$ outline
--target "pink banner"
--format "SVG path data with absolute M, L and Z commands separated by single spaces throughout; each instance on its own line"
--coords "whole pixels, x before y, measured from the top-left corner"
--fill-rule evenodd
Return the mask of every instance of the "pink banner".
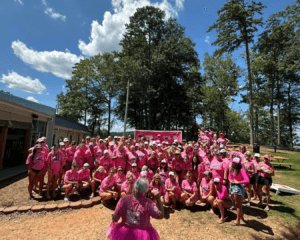
M 137 140 L 142 137 L 144 137 L 148 140 L 160 140 L 161 142 L 166 141 L 170 143 L 173 143 L 175 139 L 176 140 L 179 142 L 183 141 L 182 140 L 182 132 L 180 131 L 159 131 L 141 130 L 135 130 L 135 140 Z

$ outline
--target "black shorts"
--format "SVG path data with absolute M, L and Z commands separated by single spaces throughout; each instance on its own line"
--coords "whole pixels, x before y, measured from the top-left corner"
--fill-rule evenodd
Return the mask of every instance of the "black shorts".
M 262 185 L 271 186 L 272 184 L 272 178 L 270 177 L 263 177 L 259 176 L 258 184 Z
M 62 169 L 65 169 L 66 166 L 63 166 Z
M 250 184 L 254 184 L 256 181 L 255 180 L 255 176 L 254 175 L 248 180 L 250 180 Z
M 32 171 L 33 171 L 37 174 L 39 174 L 40 171 L 43 171 L 41 170 L 32 169 Z
M 178 171 L 174 169 L 176 173 L 176 174 L 181 176 L 182 170 Z
M 255 182 L 257 183 L 259 179 L 259 177 L 258 173 L 254 173 L 253 176 Z

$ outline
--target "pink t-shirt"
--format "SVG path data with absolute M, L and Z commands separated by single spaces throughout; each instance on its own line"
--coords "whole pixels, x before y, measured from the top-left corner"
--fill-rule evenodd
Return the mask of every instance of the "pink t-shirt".
M 192 171 L 192 163 L 190 162 L 186 163 L 185 164 L 185 170 Z
M 60 151 L 62 155 L 63 162 L 63 166 L 67 165 L 66 164 L 67 159 L 68 161 L 68 156 L 66 150 L 65 149 L 61 149 Z
M 80 178 L 81 181 L 89 181 L 90 179 L 90 171 L 89 169 L 85 171 L 85 170 L 82 169 L 78 171 Z
M 226 146 L 227 141 L 228 143 L 228 139 L 224 138 L 219 138 L 217 141 L 218 146 L 223 145 L 225 148 Z
M 98 170 L 95 174 L 95 178 L 99 180 L 103 181 L 103 180 L 106 176 L 105 172 L 103 170 L 102 175 Z
M 56 155 L 52 150 L 48 155 L 47 159 L 47 163 L 48 161 L 50 165 L 50 169 L 52 170 L 52 174 L 58 174 L 60 170 L 63 165 L 61 164 L 63 164 L 62 160 L 63 162 L 63 157 L 61 152 L 59 150 Z
M 258 162 L 254 159 L 253 161 L 252 159 L 253 166 L 254 164 L 255 172 L 256 174 L 257 172 L 257 170 L 259 162 Z
M 139 160 L 137 164 L 138 169 L 139 168 L 141 168 L 145 165 L 148 158 L 148 154 L 146 150 L 137 150 L 136 153 L 138 154 Z
M 231 181 L 233 180 L 238 181 L 238 184 L 249 184 L 250 182 L 249 177 L 247 175 L 246 171 L 243 169 L 241 169 L 238 175 L 235 175 L 235 171 L 229 173 L 229 175 L 228 179 Z
M 100 158 L 100 162 L 99 163 L 101 167 L 102 165 L 107 173 L 108 173 L 109 170 L 112 166 L 113 168 L 113 162 L 111 158 L 110 157 L 106 158 L 104 157 L 106 156 L 104 156 Z
M 152 169 L 153 169 L 157 168 L 159 164 L 157 160 L 157 158 L 152 158 L 151 156 L 148 160 L 148 167 Z
M 166 192 L 164 184 L 161 183 L 160 187 L 156 184 L 152 184 L 152 183 L 151 181 L 150 188 L 150 189 L 155 190 L 159 192 L 160 196 L 163 196 Z
M 165 183 L 165 188 L 168 189 L 166 188 L 171 188 L 175 187 L 175 189 L 174 193 L 178 194 L 180 197 L 181 193 L 181 192 L 178 181 L 174 178 L 172 182 L 170 179 L 171 178 L 168 178 Z
M 218 198 L 222 200 L 227 199 L 231 198 L 230 197 L 228 193 L 228 191 L 225 185 L 223 185 L 221 186 L 221 190 L 222 191 L 218 192 L 215 184 L 214 185 L 214 190 L 217 194 Z
M 209 194 L 210 190 L 211 183 L 213 183 L 213 180 L 211 179 L 209 179 L 208 183 L 205 178 L 202 178 L 201 183 L 202 191 L 204 196 L 207 196 Z
M 67 161 L 68 161 L 72 162 L 76 151 L 76 148 L 75 148 L 70 147 L 66 149 L 66 152 L 68 157 Z
M 169 172 L 169 170 L 168 168 L 166 172 L 165 173 L 164 169 L 159 169 L 161 168 L 157 169 L 160 171 L 158 172 L 161 178 L 161 181 L 164 185 L 165 183 L 166 179 L 167 180 Z
M 260 162 L 260 164 L 259 164 L 261 169 L 264 168 L 264 170 L 270 170 L 271 166 L 271 164 L 270 163 L 266 164 L 264 162 Z M 259 172 L 259 176 L 264 177 L 271 177 L 271 175 L 267 173 Z
M 139 160 L 138 155 L 135 151 L 135 153 L 129 152 L 127 152 L 128 159 L 130 163 L 131 164 L 135 163 L 138 164 L 138 158 Z M 127 163 L 127 170 L 130 170 L 131 169 L 131 165 L 128 165 Z
M 179 158 L 178 160 L 174 158 L 173 161 L 173 166 L 176 171 L 181 171 L 185 169 L 185 165 L 182 158 Z
M 120 177 L 118 173 L 117 173 L 114 175 L 115 181 L 117 184 L 121 184 L 126 181 L 126 177 L 125 174 L 122 173 Z
M 159 214 L 160 212 L 153 201 L 148 198 L 144 197 L 135 199 L 133 195 L 124 195 L 119 201 L 117 205 L 115 210 L 114 217 L 119 219 L 121 216 L 122 220 L 121 224 L 132 228 L 147 229 L 152 226 L 150 222 L 150 216 L 155 219 Z
M 110 148 L 108 149 L 109 155 L 112 159 L 113 156 L 113 153 L 115 149 L 113 147 L 112 149 Z
M 140 174 L 137 170 L 134 172 L 132 172 L 132 173 L 134 177 L 134 179 L 135 181 L 139 178 Z
M 66 171 L 64 178 L 64 183 L 65 185 L 67 180 L 68 181 L 78 182 L 80 179 L 79 173 L 75 170 L 74 174 L 72 171 L 73 170 L 70 170 Z
M 254 166 L 252 162 L 253 161 L 248 161 L 250 162 L 244 162 L 244 168 L 246 172 L 248 177 L 251 178 L 253 177 L 253 173 L 248 172 L 248 170 L 254 170 Z
M 153 180 L 154 174 L 152 170 L 148 169 L 147 172 L 148 170 L 148 176 L 151 181 Z
M 195 183 L 192 179 L 190 183 L 189 184 L 188 180 L 183 180 L 182 183 L 182 190 L 184 190 L 189 193 L 192 194 L 196 193 L 196 196 L 198 196 L 198 191 L 197 187 L 196 182 Z
M 128 190 L 129 186 L 128 180 L 126 180 L 126 181 L 122 183 L 121 188 L 121 192 L 126 192 Z M 134 181 L 131 181 L 131 185 L 130 183 L 131 186 L 131 189 L 133 189 Z
M 32 159 L 33 153 L 29 154 L 29 155 L 27 159 L 26 164 L 31 166 L 32 169 L 38 170 L 42 170 L 44 166 L 45 160 L 44 156 L 45 156 L 44 152 L 41 151 L 40 153 L 36 153 L 34 159 Z
M 211 163 L 210 168 L 213 178 L 219 178 L 223 180 L 224 176 L 224 172 L 226 168 L 226 166 L 221 159 L 221 161 L 218 161 L 215 157 Z
M 73 162 L 77 162 L 76 161 L 77 158 L 78 166 L 79 169 L 82 168 L 84 162 L 85 154 L 84 150 L 81 150 L 80 147 L 77 151 L 76 149 L 76 153 L 75 151 Z
M 85 158 L 87 158 L 87 162 L 89 163 L 89 167 L 92 168 L 94 165 L 94 153 L 92 151 L 94 150 L 91 150 L 90 148 L 86 150 L 85 153 Z
M 107 177 L 103 180 L 101 184 L 99 194 L 100 192 L 100 194 L 106 190 L 111 190 L 114 186 L 116 183 L 115 179 L 113 176 L 111 180 L 109 177 L 109 176 Z
M 118 166 L 122 166 L 123 169 L 125 169 L 126 163 L 126 153 L 127 153 L 125 149 L 123 147 L 120 151 L 119 149 L 114 150 L 113 156 L 121 156 L 123 157 L 118 157 L 114 159 L 114 164 L 115 164 L 114 168 L 117 169 Z

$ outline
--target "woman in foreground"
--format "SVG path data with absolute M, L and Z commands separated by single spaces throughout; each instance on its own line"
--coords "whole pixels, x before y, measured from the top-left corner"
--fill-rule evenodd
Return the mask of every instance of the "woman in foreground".
M 163 205 L 161 203 L 158 191 L 154 191 L 154 195 L 157 200 L 159 206 L 159 210 L 156 206 L 154 202 L 144 196 L 148 190 L 148 182 L 144 179 L 138 179 L 134 185 L 133 191 L 133 195 L 126 195 L 121 198 L 117 204 L 115 212 L 112 216 L 113 223 L 108 227 L 107 231 L 109 239 L 114 240 L 121 240 L 126 239 L 135 240 L 159 240 L 160 238 L 156 230 L 152 226 L 150 222 L 150 216 L 157 219 L 162 219 L 164 215 Z M 118 222 L 121 216 L 122 220 L 121 222 L 115 225 L 114 223 Z

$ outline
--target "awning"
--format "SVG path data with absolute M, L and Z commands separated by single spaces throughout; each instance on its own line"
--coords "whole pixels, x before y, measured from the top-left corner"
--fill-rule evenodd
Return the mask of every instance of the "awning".
M 6 126 L 10 126 L 10 124 L 8 120 L 0 120 L 0 127 Z
M 33 125 L 32 127 L 32 123 L 23 122 L 15 121 L 11 121 L 12 125 L 11 127 L 13 128 L 26 129 L 32 129 Z

